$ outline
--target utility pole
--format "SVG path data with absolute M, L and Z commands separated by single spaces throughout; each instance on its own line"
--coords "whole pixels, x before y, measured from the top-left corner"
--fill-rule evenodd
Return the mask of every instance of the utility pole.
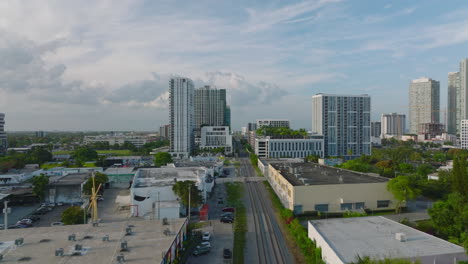
M 158 220 L 160 220 L 160 192 L 158 192 Z
M 8 228 L 8 214 L 11 213 L 11 208 L 8 208 L 8 201 L 5 200 L 4 203 L 4 207 L 3 211 L 4 215 L 4 230 L 7 230 Z

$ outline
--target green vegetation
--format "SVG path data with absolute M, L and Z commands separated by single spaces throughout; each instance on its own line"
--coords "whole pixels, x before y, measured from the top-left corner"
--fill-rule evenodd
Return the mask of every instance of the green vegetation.
M 308 155 L 310 156 L 306 156 L 304 159 L 304 162 L 311 162 L 318 163 L 318 161 L 320 157 L 319 155 Z
M 235 207 L 235 220 L 233 225 L 234 233 L 233 263 L 240 264 L 244 263 L 244 251 L 246 242 L 247 222 L 246 214 L 246 210 L 241 200 L 243 193 L 243 185 L 240 183 L 225 183 L 227 194 L 227 204 L 230 206 Z
M 362 257 L 358 256 L 357 259 L 357 261 L 350 264 L 418 264 L 422 263 L 419 261 L 415 261 L 404 259 L 388 259 L 388 258 L 381 260 L 373 260 L 366 256 L 367 257 Z
M 73 206 L 68 208 L 64 211 L 63 212 L 61 216 L 61 221 L 66 225 L 84 224 L 84 211 L 81 207 L 77 206 Z
M 167 152 L 157 152 L 155 156 L 154 163 L 156 167 L 159 167 L 167 165 L 168 163 L 172 163 L 172 156 Z
M 107 154 L 117 156 L 129 156 L 134 154 L 131 150 L 127 149 L 121 149 L 117 150 L 97 150 L 96 152 L 99 154 Z
M 181 203 L 188 209 L 189 205 L 189 192 L 190 194 L 190 208 L 199 206 L 202 202 L 202 198 L 201 193 L 198 189 L 198 187 L 196 186 L 194 181 L 178 181 L 173 185 L 172 189 L 176 195 L 180 198 Z
M 42 169 L 51 169 L 57 167 L 61 167 L 62 165 L 62 163 L 45 163 L 47 164 L 43 164 L 39 167 Z
M 80 147 L 76 149 L 75 150 L 72 155 L 77 162 L 82 164 L 86 162 L 87 161 L 94 161 L 97 159 L 98 155 L 98 154 L 95 150 L 88 147 Z
M 200 149 L 196 150 L 195 155 L 197 155 L 201 153 L 205 153 L 218 154 L 224 154 L 225 152 L 225 148 L 223 147 L 217 147 L 215 148 L 198 148 Z
M 45 194 L 46 188 L 49 182 L 49 177 L 43 174 L 39 175 L 41 176 L 36 176 L 32 178 L 32 182 L 33 188 L 32 190 L 35 195 L 41 200 L 39 201 L 43 201 L 45 197 Z
M 272 127 L 264 126 L 256 130 L 257 135 L 262 136 L 273 136 L 277 137 L 284 136 L 291 136 L 306 137 L 308 132 L 304 129 L 294 130 L 287 127 Z
M 322 259 L 321 248 L 317 247 L 316 243 L 311 240 L 308 236 L 307 229 L 303 227 L 300 223 L 298 219 L 293 216 L 293 212 L 291 210 L 284 208 L 280 200 L 276 194 L 267 181 L 264 181 L 266 188 L 269 192 L 271 200 L 273 205 L 280 214 L 283 221 L 282 224 L 286 225 L 290 235 L 292 236 L 295 242 L 297 247 L 299 247 L 305 259 L 305 263 L 312 264 L 326 264 Z
M 22 169 L 27 164 L 38 164 L 40 165 L 47 162 L 52 161 L 52 155 L 49 150 L 45 147 L 35 147 L 25 153 L 19 153 L 11 151 L 5 156 L 0 158 L 0 172 L 6 172 L 12 169 Z
M 99 193 L 102 194 L 104 189 L 104 184 L 108 182 L 108 177 L 107 175 L 102 173 L 97 172 L 95 173 L 94 182 L 96 190 L 101 184 L 101 188 L 99 189 Z M 89 178 L 83 186 L 83 190 L 84 194 L 89 195 L 92 193 L 93 181 L 92 177 L 90 178 Z
M 409 177 L 403 176 L 399 176 L 397 177 L 392 179 L 388 182 L 387 186 L 387 190 L 391 192 L 395 198 L 399 201 L 396 207 L 396 211 L 399 212 L 402 203 L 406 202 L 407 201 L 415 199 L 420 193 L 420 189 L 411 182 L 410 181 Z

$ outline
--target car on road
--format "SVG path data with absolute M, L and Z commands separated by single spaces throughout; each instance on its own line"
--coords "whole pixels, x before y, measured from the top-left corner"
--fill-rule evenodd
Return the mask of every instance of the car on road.
M 52 225 L 50 226 L 63 226 L 64 225 L 63 222 L 54 222 L 50 224 Z
M 234 219 L 229 217 L 222 217 L 220 220 L 221 223 L 233 223 Z
M 197 246 L 197 249 L 205 247 L 211 248 L 211 246 L 210 242 L 201 242 L 199 246 Z
M 209 241 L 211 239 L 211 235 L 210 232 L 204 232 L 202 237 L 202 241 Z
M 32 225 L 33 221 L 30 219 L 24 219 L 17 221 L 17 223 L 15 224 L 19 224 Z
M 209 253 L 211 249 L 210 247 L 200 247 L 202 248 L 198 248 L 194 250 L 192 254 L 195 256 L 198 256 Z
M 231 207 L 226 207 L 222 209 L 222 212 L 234 212 L 235 210 L 235 208 Z
M 232 257 L 232 253 L 230 249 L 226 248 L 224 248 L 223 251 L 223 255 L 224 259 L 231 259 Z

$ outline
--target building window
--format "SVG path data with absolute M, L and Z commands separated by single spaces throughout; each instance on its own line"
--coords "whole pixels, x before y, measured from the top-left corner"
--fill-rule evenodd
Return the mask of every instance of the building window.
M 384 208 L 389 207 L 390 203 L 390 201 L 388 200 L 378 200 L 377 203 L 377 208 Z
M 356 203 L 355 204 L 355 209 L 364 209 L 365 207 L 365 203 L 363 202 L 358 202 Z
M 344 211 L 352 210 L 352 205 L 354 204 L 350 203 L 342 203 L 341 206 L 341 210 Z
M 324 212 L 328 212 L 328 206 L 329 208 L 328 204 L 316 204 L 315 207 L 315 211 Z

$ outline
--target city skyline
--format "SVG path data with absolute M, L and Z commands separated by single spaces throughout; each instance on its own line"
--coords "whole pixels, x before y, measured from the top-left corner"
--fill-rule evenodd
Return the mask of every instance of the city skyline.
M 382 113 L 398 112 L 408 115 L 408 87 L 412 79 L 427 77 L 440 81 L 440 109 L 446 109 L 448 73 L 459 70 L 459 62 L 468 55 L 463 53 L 468 39 L 468 21 L 464 16 L 468 10 L 468 4 L 462 1 L 452 1 L 448 4 L 437 1 L 413 1 L 409 3 L 362 1 L 317 0 L 313 1 L 296 1 L 285 4 L 262 2 L 252 4 L 242 1 L 235 4 L 201 1 L 186 4 L 183 10 L 174 8 L 180 3 L 166 2 L 123 1 L 116 5 L 113 1 L 90 1 L 86 3 L 65 3 L 61 1 L 49 1 L 45 3 L 25 3 L 13 1 L 3 1 L 0 10 L 0 111 L 7 114 L 6 131 L 25 130 L 114 130 L 157 131 L 160 125 L 168 124 L 168 85 L 170 77 L 176 75 L 193 79 L 195 87 L 209 85 L 226 90 L 232 113 L 232 126 L 236 131 L 253 119 L 278 118 L 290 119 L 294 128 L 311 128 L 311 97 L 318 93 L 343 94 L 369 94 L 372 98 L 372 121 L 378 121 Z

